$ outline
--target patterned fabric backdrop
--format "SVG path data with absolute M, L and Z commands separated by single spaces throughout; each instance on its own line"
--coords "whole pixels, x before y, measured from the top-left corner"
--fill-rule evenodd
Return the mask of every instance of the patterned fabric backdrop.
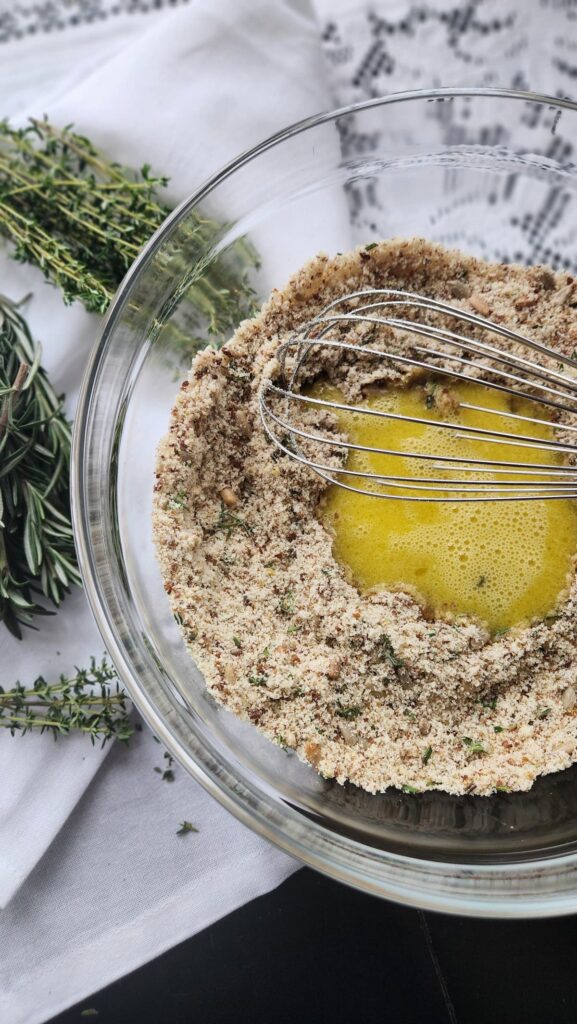
M 1 1 L 0 6 L 0 43 L 13 41 L 29 36 L 63 30 L 93 23 L 98 23 L 122 14 L 149 13 L 165 7 L 175 6 L 187 0 L 49 0 L 33 3 L 15 3 Z
M 577 86 L 577 0 L 434 0 L 426 4 L 410 0 L 377 0 L 371 4 L 337 0 L 317 0 L 316 4 L 328 70 L 338 102 L 347 103 L 399 90 L 458 85 L 496 86 L 553 93 L 559 96 L 572 96 Z
M 370 4 L 339 0 L 315 0 L 327 70 L 336 106 L 340 106 L 398 91 L 451 86 L 499 87 L 545 93 L 569 99 L 577 95 L 577 0 L 433 0 L 427 4 L 406 0 L 379 0 Z M 567 192 L 561 192 L 556 181 L 549 187 L 508 179 L 495 195 L 494 182 L 487 184 L 488 195 L 469 195 L 470 178 L 446 175 L 438 208 L 431 212 L 431 237 L 490 258 L 528 262 L 542 261 L 572 270 L 577 270 L 577 218 Z M 406 234 L 402 218 L 395 217 L 394 204 L 387 201 L 375 181 L 366 180 L 349 189 L 352 216 L 360 242 L 375 232 Z M 527 130 L 527 146 L 534 145 L 542 127 L 549 129 L 544 158 L 566 164 L 575 160 L 575 128 L 567 134 L 557 130 L 554 113 L 545 106 L 534 111 L 533 139 Z M 432 108 L 430 116 L 438 119 L 438 145 L 466 144 L 480 138 L 477 130 L 471 131 L 467 104 L 443 104 Z M 388 140 L 394 149 L 395 140 L 376 122 L 369 133 L 353 116 L 341 134 L 344 156 L 384 152 Z M 500 117 L 496 106 L 496 120 L 485 125 L 483 142 L 506 145 L 514 126 Z M 503 202 L 511 203 L 510 215 L 503 214 Z M 403 217 L 407 218 L 408 203 L 405 196 Z

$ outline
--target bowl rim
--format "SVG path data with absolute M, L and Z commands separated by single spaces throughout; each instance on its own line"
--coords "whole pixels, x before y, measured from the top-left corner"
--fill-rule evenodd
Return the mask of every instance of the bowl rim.
M 88 360 L 79 395 L 73 433 L 71 464 L 71 497 L 74 534 L 85 591 L 97 625 L 116 670 L 136 707 L 165 747 L 206 790 L 243 823 L 303 863 L 353 887 L 411 906 L 469 916 L 519 918 L 564 915 L 577 911 L 577 851 L 522 862 L 482 863 L 434 861 L 370 847 L 355 839 L 330 832 L 284 801 L 281 812 L 263 790 L 220 769 L 212 757 L 203 757 L 203 739 L 197 735 L 194 753 L 183 748 L 148 694 L 138 685 L 129 657 L 119 639 L 100 574 L 99 558 L 94 546 L 94 528 L 89 516 L 87 459 L 83 457 L 93 426 L 92 412 L 102 366 L 113 343 L 114 330 L 131 295 L 133 285 L 169 233 L 209 193 L 234 172 L 274 146 L 301 133 L 359 111 L 418 100 L 429 101 L 468 96 L 530 102 L 577 113 L 576 101 L 526 91 L 473 87 L 408 90 L 369 99 L 301 119 L 241 153 L 208 178 L 167 216 L 127 272 L 115 295 Z M 546 877 L 547 887 L 540 889 L 536 882 Z

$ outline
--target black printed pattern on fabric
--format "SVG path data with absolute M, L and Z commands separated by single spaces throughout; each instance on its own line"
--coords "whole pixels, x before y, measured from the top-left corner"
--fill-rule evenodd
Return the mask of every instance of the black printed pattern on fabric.
M 120 14 L 141 14 L 156 11 L 165 7 L 176 7 L 188 2 L 188 0 L 45 0 L 45 2 L 15 4 L 8 10 L 0 9 L 0 44 L 14 41 L 43 33 L 49 33 L 104 20 Z
M 316 0 L 322 23 L 322 44 L 335 105 L 340 106 L 393 92 L 447 86 L 484 86 L 528 90 L 568 98 L 577 97 L 577 0 L 432 0 L 428 4 L 405 0 L 383 0 L 355 6 Z M 577 272 L 577 244 L 555 245 L 570 196 L 555 185 L 522 208 L 515 190 L 519 187 L 513 176 L 497 199 L 500 204 L 509 199 L 515 208 L 508 220 L 509 229 L 497 245 L 485 244 L 486 257 L 526 263 L 543 262 Z M 357 241 L 366 240 L 379 226 L 384 203 L 375 180 L 355 183 L 348 192 Z M 438 120 L 440 141 L 446 145 L 469 143 L 473 137 L 467 123 L 468 111 L 466 104 L 434 104 L 430 115 Z M 433 218 L 441 238 L 444 223 L 446 243 L 458 246 L 461 239 L 456 224 L 459 207 L 464 208 L 465 198 L 448 175 L 442 207 Z M 369 155 L 384 145 L 383 131 L 361 131 L 354 117 L 341 126 L 341 143 L 345 156 Z M 577 162 L 577 145 L 567 136 L 560 138 L 550 124 L 550 143 L 543 157 L 564 163 Z M 487 125 L 482 142 L 505 145 L 511 136 L 508 124 Z M 530 118 L 554 121 L 555 115 L 547 107 L 527 109 L 527 128 Z M 483 250 L 483 240 L 469 235 L 470 248 Z M 485 197 L 485 207 L 495 198 Z

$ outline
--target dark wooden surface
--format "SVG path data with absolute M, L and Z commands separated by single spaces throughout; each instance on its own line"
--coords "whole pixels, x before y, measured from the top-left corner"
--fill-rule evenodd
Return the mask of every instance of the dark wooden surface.
M 396 906 L 345 888 L 310 871 L 301 870 L 273 892 L 250 903 L 169 952 L 54 1019 L 53 1024 L 72 1024 L 87 1020 L 102 1024 L 310 1024 L 519 1024 L 577 1024 L 577 917 L 525 922 L 483 921 L 429 914 Z M 98 1011 L 98 1016 L 81 1014 L 88 1009 Z

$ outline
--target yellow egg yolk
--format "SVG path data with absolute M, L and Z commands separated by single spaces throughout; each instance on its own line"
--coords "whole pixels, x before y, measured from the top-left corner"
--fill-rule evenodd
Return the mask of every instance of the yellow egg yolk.
M 332 484 L 321 498 L 319 516 L 334 537 L 333 552 L 336 560 L 348 568 L 353 582 L 363 592 L 376 589 L 400 589 L 412 593 L 435 618 L 466 614 L 483 621 L 495 633 L 520 623 L 542 618 L 552 612 L 569 581 L 577 545 L 577 503 L 571 499 L 474 503 L 412 502 L 361 495 Z M 425 386 L 378 389 L 357 406 L 431 420 L 431 424 L 417 424 L 346 411 L 336 413 L 341 431 L 354 443 L 399 451 L 483 459 L 562 465 L 564 456 L 552 451 L 532 451 L 519 446 L 499 445 L 474 438 L 456 437 L 457 430 L 434 427 L 435 420 L 524 434 L 555 441 L 554 430 L 548 425 L 520 424 L 506 414 L 514 412 L 546 419 L 545 410 L 477 383 L 451 385 L 449 394 L 458 400 L 449 408 L 439 405 L 434 394 L 439 385 L 431 381 Z M 443 476 L 443 472 L 425 459 L 350 451 L 346 468 L 408 477 Z M 343 401 L 337 389 L 318 383 L 308 394 Z M 459 401 L 495 409 L 498 415 L 463 409 Z M 358 477 L 341 476 L 342 482 L 367 489 L 367 482 Z

